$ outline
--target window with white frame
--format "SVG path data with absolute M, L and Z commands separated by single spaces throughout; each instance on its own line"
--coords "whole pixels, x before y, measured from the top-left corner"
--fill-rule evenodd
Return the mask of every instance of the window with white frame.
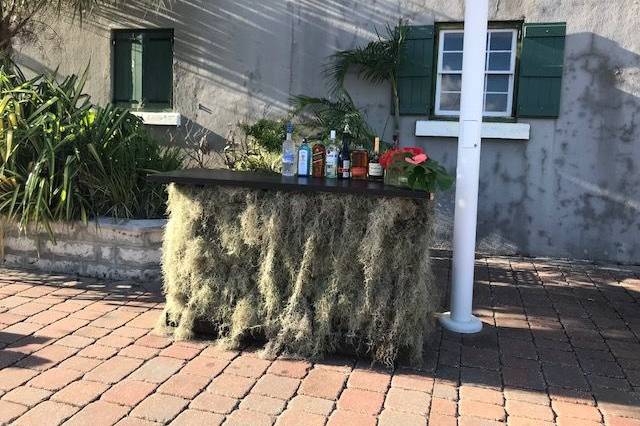
M 487 52 L 485 68 L 484 111 L 484 116 L 501 117 L 508 117 L 512 116 L 517 40 L 517 29 L 489 29 L 487 37 Z M 440 30 L 439 35 L 439 42 L 435 104 L 435 115 L 456 116 L 460 114 L 461 87 L 463 54 L 463 30 Z

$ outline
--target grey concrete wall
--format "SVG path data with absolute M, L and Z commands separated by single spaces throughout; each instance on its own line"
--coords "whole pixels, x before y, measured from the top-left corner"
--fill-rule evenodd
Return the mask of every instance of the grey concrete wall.
M 21 233 L 16 225 L 11 223 L 4 223 L 2 231 L 3 265 L 33 269 L 41 271 L 111 279 L 134 279 L 147 281 L 159 279 L 161 272 L 160 268 L 161 250 L 165 220 L 135 220 L 116 222 L 112 219 L 105 218 L 98 221 L 98 227 L 95 222 L 86 223 L 54 224 L 52 228 L 55 238 L 54 242 L 44 230 Z
M 527 142 L 485 141 L 483 145 L 479 215 L 479 249 L 499 253 L 515 253 L 640 263 L 640 33 L 637 29 L 640 4 L 637 0 L 492 0 L 490 20 L 525 20 L 529 22 L 567 22 L 568 33 L 560 119 L 552 120 L 530 120 L 532 138 Z M 81 30 L 62 18 L 37 43 L 19 48 L 19 62 L 36 70 L 59 67 L 62 73 L 80 72 L 90 61 L 91 75 L 87 88 L 97 102 L 108 102 L 111 97 L 109 30 L 113 28 L 166 27 L 175 28 L 175 109 L 196 125 L 212 130 L 211 142 L 219 147 L 226 132 L 240 120 L 282 115 L 289 109 L 288 98 L 293 94 L 326 95 L 321 70 L 325 57 L 338 49 L 347 49 L 375 37 L 374 30 L 403 17 L 415 24 L 462 20 L 463 0 L 289 0 L 174 0 L 170 11 L 145 10 L 134 0 L 116 9 L 98 8 Z M 373 128 L 390 138 L 389 87 L 373 87 L 350 79 L 349 86 L 358 104 L 364 109 Z M 413 137 L 415 121 L 424 117 L 403 117 L 401 140 L 404 145 L 419 144 L 454 172 L 456 161 L 456 140 Z M 453 192 L 439 196 L 441 242 L 445 246 L 450 242 Z

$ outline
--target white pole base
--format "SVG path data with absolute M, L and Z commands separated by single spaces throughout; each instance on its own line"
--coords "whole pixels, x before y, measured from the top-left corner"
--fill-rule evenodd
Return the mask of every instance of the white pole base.
M 471 314 L 470 321 L 462 322 L 451 319 L 451 312 L 447 312 L 440 315 L 439 320 L 442 326 L 446 329 L 453 332 L 464 334 L 471 334 L 480 332 L 483 328 L 483 324 L 481 320 Z

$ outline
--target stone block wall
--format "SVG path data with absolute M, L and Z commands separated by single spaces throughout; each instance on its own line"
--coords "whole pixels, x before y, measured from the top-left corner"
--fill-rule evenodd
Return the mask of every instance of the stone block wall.
M 3 266 L 36 269 L 42 271 L 111 279 L 134 279 L 147 281 L 160 279 L 160 264 L 162 243 L 165 220 L 138 220 L 118 221 L 108 218 L 102 218 L 84 225 L 78 222 L 53 225 L 55 244 L 44 229 L 37 232 L 19 233 L 16 224 L 4 224 L 4 252 Z

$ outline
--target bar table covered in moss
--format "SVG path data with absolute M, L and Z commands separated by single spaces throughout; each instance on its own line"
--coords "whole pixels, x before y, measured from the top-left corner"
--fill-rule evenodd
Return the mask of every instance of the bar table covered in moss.
M 166 315 L 175 325 L 173 332 L 177 340 L 191 337 L 197 324 L 208 323 L 223 343 L 232 347 L 240 345 L 242 338 L 257 335 L 267 340 L 267 354 L 287 353 L 316 359 L 333 352 L 347 350 L 370 355 L 375 362 L 392 364 L 401 356 L 414 364 L 420 362 L 425 341 L 435 328 L 434 313 L 441 309 L 445 288 L 435 282 L 430 265 L 429 248 L 432 241 L 434 213 L 428 194 L 366 181 L 330 180 L 216 170 L 193 169 L 150 175 L 150 182 L 170 183 L 168 203 L 169 219 L 165 232 L 162 264 L 166 297 Z

